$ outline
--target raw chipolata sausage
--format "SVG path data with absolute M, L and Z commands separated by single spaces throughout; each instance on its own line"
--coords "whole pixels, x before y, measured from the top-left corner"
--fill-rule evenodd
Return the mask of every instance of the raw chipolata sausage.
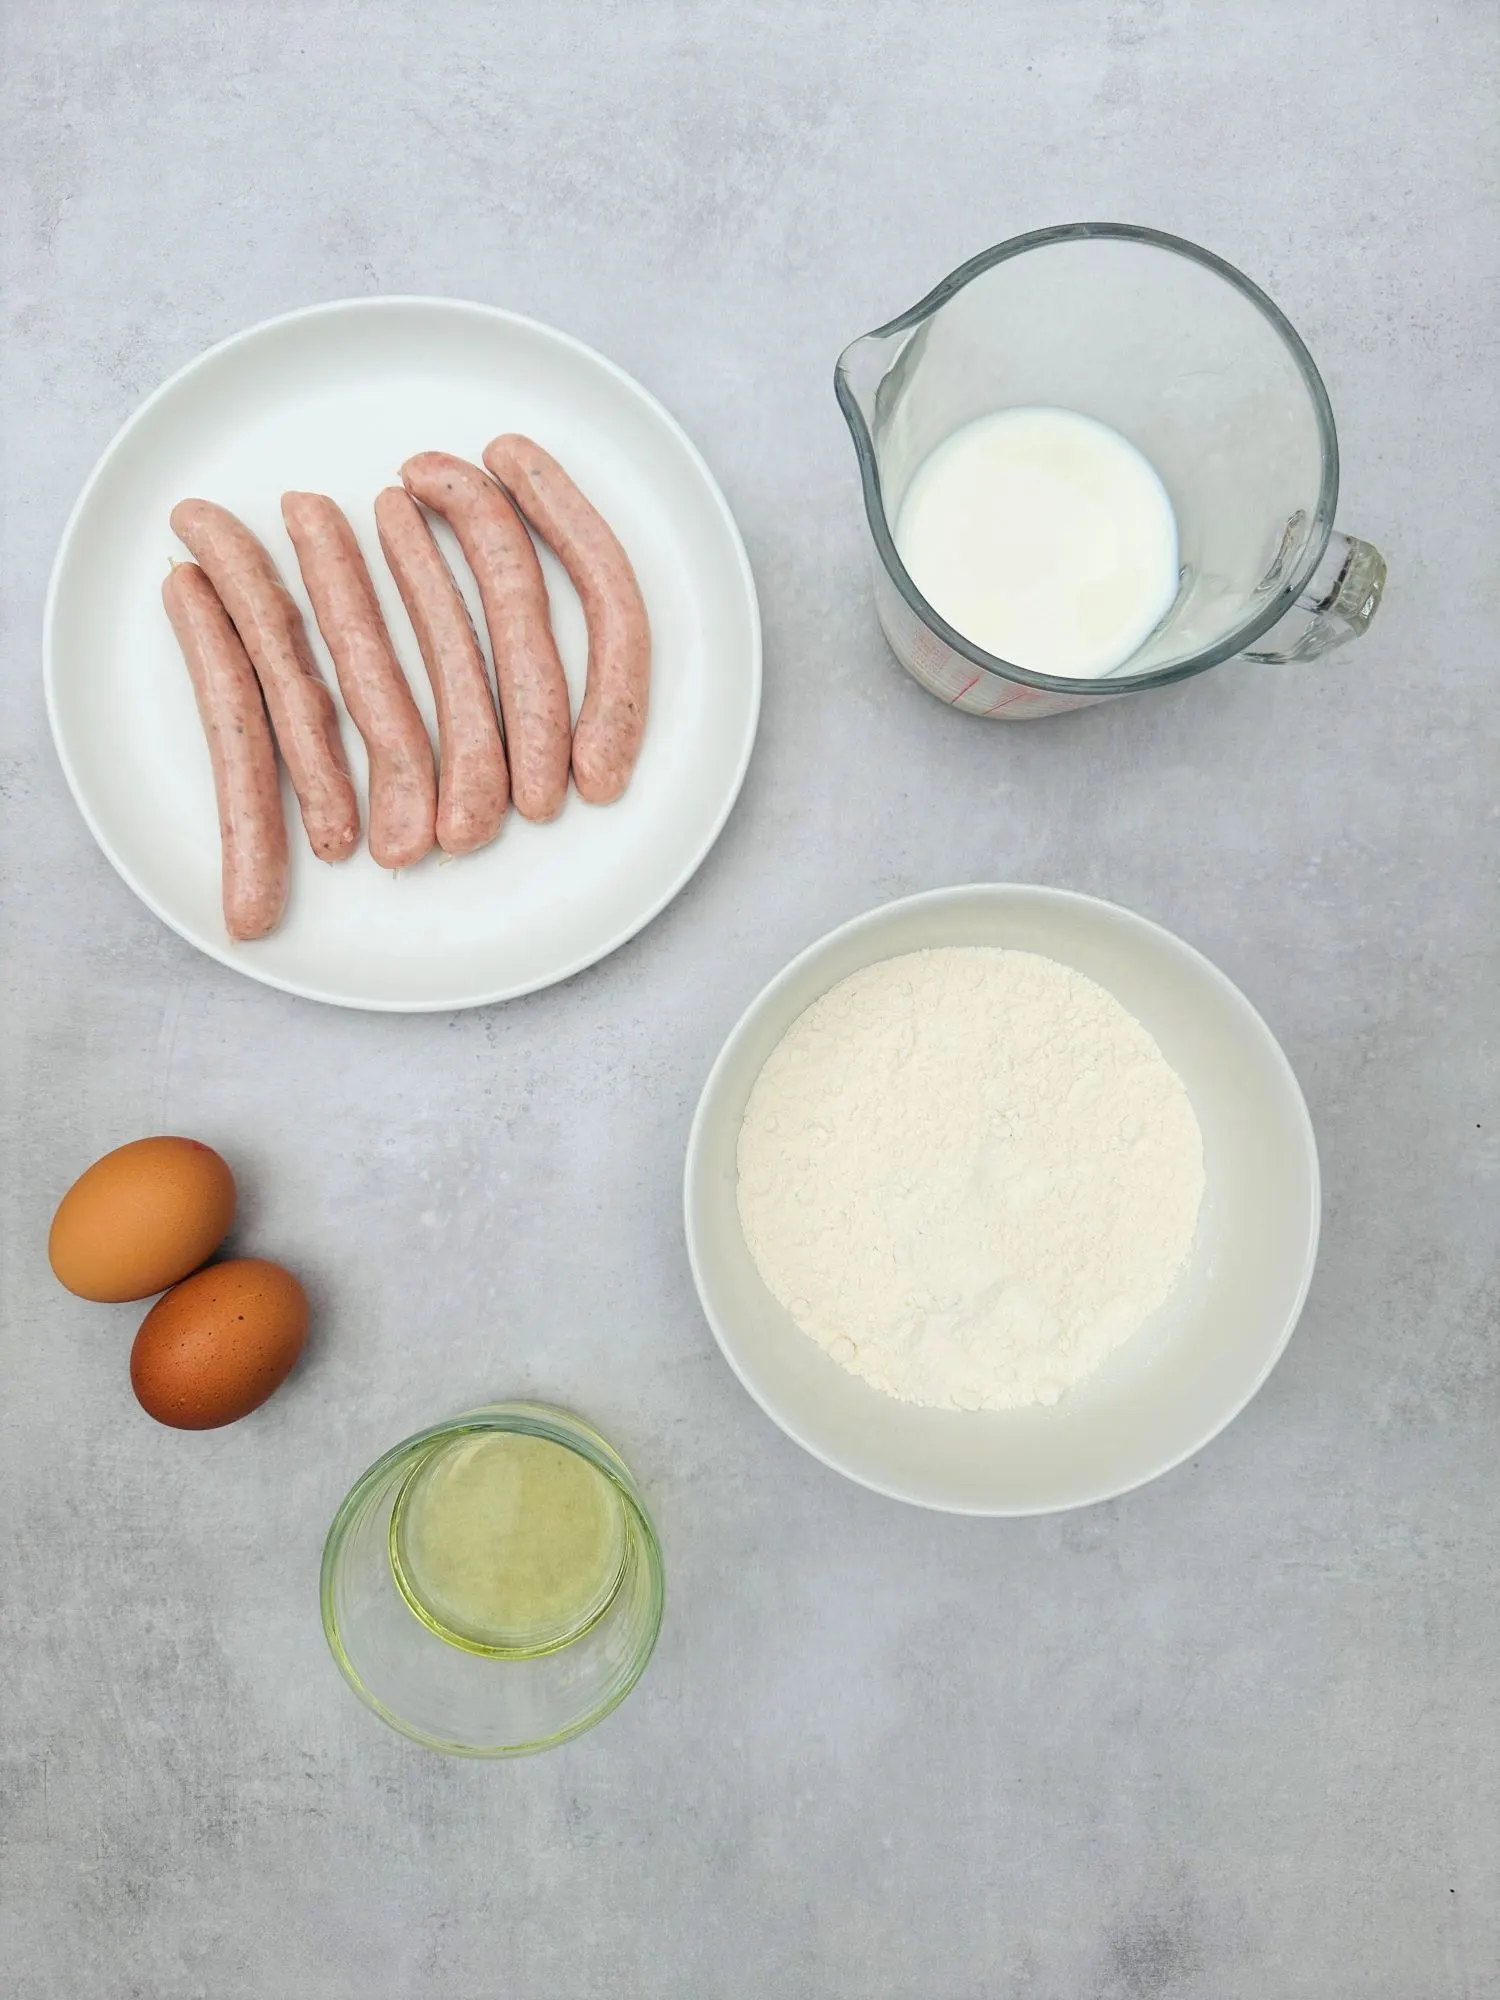
M 289 858 L 277 759 L 260 687 L 246 650 L 204 571 L 192 562 L 174 565 L 162 587 L 163 602 L 186 663 L 211 758 L 221 837 L 223 914 L 228 935 L 237 942 L 264 938 L 279 923 L 288 894 Z
M 229 510 L 203 499 L 187 499 L 172 509 L 171 526 L 207 575 L 248 653 L 261 687 L 281 755 L 288 768 L 311 846 L 320 859 L 336 862 L 352 853 L 359 839 L 358 804 L 339 732 L 334 701 L 313 656 L 299 608 L 290 596 L 268 552 L 248 528 Z
M 404 672 L 392 646 L 375 590 L 353 529 L 340 507 L 324 494 L 291 491 L 282 495 L 282 514 L 321 633 L 334 662 L 346 706 L 366 745 L 369 767 L 369 851 L 379 867 L 397 870 L 414 864 L 433 848 L 438 785 L 431 745 Z
M 607 804 L 619 798 L 627 786 L 639 752 L 647 717 L 651 660 L 650 622 L 634 570 L 616 535 L 555 459 L 530 439 L 513 433 L 495 439 L 483 452 L 485 466 L 511 495 L 518 509 L 563 563 L 582 601 L 589 638 L 586 690 L 573 739 L 572 771 L 580 796 L 592 804 Z
M 510 790 L 507 766 L 485 663 L 465 602 L 423 513 L 404 487 L 392 486 L 379 493 L 374 508 L 380 543 L 410 618 L 433 689 L 438 718 L 439 770 L 436 836 L 441 849 L 454 855 L 470 852 L 495 838 L 505 817 Z
M 519 814 L 533 821 L 551 820 L 566 801 L 571 753 L 571 718 L 566 680 L 552 632 L 546 586 L 530 535 L 509 499 L 477 466 L 449 454 L 429 451 L 409 459 L 401 468 L 402 481 L 413 498 L 449 521 L 478 584 L 493 655 L 513 798 Z

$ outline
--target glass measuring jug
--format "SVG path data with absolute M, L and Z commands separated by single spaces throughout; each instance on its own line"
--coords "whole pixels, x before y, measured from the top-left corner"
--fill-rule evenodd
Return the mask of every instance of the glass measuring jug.
M 1377 548 L 1333 529 L 1339 477 L 1337 436 L 1326 390 L 1303 341 L 1273 302 L 1227 262 L 1182 239 L 1130 225 L 1085 223 L 1032 232 L 975 256 L 907 312 L 847 346 L 836 365 L 835 390 L 855 444 L 874 549 L 875 600 L 881 626 L 898 659 L 928 691 L 963 712 L 1006 720 L 1031 719 L 1170 684 L 1240 655 L 1260 662 L 1304 662 L 1365 631 L 1378 607 L 1387 567 Z M 1058 408 L 1097 419 L 1128 439 L 1154 465 L 1171 498 L 1178 528 L 1179 586 L 1169 610 L 1134 653 L 1106 678 L 1088 680 L 1037 673 L 990 654 L 948 624 L 918 591 L 897 550 L 892 528 L 913 475 L 932 451 L 961 427 L 995 411 L 1022 407 Z

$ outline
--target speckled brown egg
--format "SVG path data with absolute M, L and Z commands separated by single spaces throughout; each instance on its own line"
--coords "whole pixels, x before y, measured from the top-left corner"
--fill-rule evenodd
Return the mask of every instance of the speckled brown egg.
M 302 1352 L 310 1313 L 303 1287 L 291 1273 L 268 1260 L 230 1259 L 190 1276 L 159 1299 L 141 1325 L 131 1354 L 131 1381 L 137 1399 L 149 1415 L 169 1427 L 196 1430 L 220 1427 L 250 1414 L 282 1384 Z
M 73 1183 L 56 1211 L 49 1238 L 49 1258 L 56 1277 L 74 1294 L 99 1302 L 132 1301 L 162 1291 L 201 1266 L 223 1241 L 233 1221 L 236 1199 L 234 1176 L 220 1155 L 195 1139 L 162 1136 L 138 1140 L 106 1154 Z

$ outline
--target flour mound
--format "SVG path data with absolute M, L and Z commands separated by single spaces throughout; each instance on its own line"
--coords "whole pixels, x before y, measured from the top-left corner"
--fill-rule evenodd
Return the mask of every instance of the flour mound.
M 738 1208 L 746 1241 L 764 1281 L 799 1326 L 849 1371 L 901 1401 L 970 1411 L 1052 1403 L 1095 1370 L 1165 1300 L 1192 1244 L 1205 1184 L 1200 1130 L 1183 1085 L 1143 1026 L 1097 983 L 1038 954 L 982 947 L 927 950 L 876 963 L 840 983 L 801 1014 L 765 1064 L 750 1095 L 738 1144 Z

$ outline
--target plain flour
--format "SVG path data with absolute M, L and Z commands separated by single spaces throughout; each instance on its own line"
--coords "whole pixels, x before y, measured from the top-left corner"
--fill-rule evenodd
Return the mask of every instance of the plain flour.
M 764 1281 L 800 1327 L 850 1371 L 901 1401 L 970 1410 L 1055 1402 L 1133 1333 L 1167 1296 L 1192 1244 L 1204 1186 L 1201 1134 L 1184 1086 L 1143 1026 L 1098 984 L 1045 957 L 994 947 L 921 951 L 871 965 L 834 987 L 800 1016 L 764 1065 L 748 1101 L 738 1145 L 738 1207 L 746 1240 Z

